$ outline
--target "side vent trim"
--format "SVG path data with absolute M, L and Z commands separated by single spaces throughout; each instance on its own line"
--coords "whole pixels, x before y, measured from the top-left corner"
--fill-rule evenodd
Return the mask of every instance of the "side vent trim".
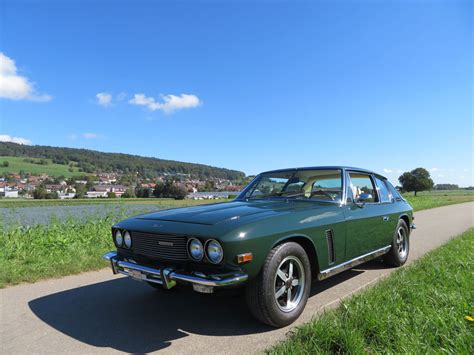
M 332 229 L 328 229 L 330 230 L 326 230 L 326 236 L 328 248 L 328 261 L 329 265 L 333 264 L 335 261 L 335 256 L 334 237 L 334 233 Z

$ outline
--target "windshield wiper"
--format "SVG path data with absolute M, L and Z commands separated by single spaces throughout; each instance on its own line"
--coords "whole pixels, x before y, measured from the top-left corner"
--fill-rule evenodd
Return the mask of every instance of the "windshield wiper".
M 301 196 L 303 196 L 307 193 L 304 192 L 299 193 L 285 195 L 284 193 L 282 193 L 279 195 L 280 197 L 289 198 Z
M 266 199 L 277 198 L 275 199 L 284 198 L 284 199 L 302 196 L 306 195 L 305 194 L 303 191 L 302 193 L 298 193 L 285 195 L 284 193 L 274 194 L 276 195 L 257 196 L 251 196 L 246 198 L 247 200 L 256 199 Z

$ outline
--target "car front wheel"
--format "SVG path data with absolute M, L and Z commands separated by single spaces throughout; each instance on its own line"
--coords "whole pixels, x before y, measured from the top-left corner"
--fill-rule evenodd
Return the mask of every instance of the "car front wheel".
M 309 259 L 305 251 L 299 244 L 292 242 L 288 242 L 277 246 L 271 250 L 267 257 L 260 274 L 252 280 L 250 282 L 246 289 L 246 299 L 252 315 L 262 322 L 275 327 L 283 327 L 292 323 L 298 318 L 303 311 L 310 293 L 311 283 L 311 269 Z

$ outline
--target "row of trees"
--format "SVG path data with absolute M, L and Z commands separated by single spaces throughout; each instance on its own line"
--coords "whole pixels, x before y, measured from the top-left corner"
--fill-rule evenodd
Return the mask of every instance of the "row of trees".
M 156 185 L 155 189 L 138 187 L 135 190 L 131 188 L 126 191 L 122 196 L 122 198 L 132 198 L 136 197 L 145 198 L 149 198 L 153 197 L 160 198 L 172 198 L 180 200 L 184 199 L 187 194 L 187 189 L 182 185 L 170 180 L 167 181 Z M 44 183 L 39 185 L 33 192 L 34 199 L 56 199 L 59 198 L 57 191 L 48 193 Z M 74 184 L 75 194 L 75 198 L 84 198 L 88 190 L 86 186 L 82 184 Z M 118 196 L 113 192 L 107 192 L 107 198 L 115 198 Z

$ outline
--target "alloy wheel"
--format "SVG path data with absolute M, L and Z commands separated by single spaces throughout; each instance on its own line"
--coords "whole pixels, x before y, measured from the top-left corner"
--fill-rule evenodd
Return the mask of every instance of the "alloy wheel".
M 285 312 L 292 312 L 298 305 L 300 303 L 303 296 L 305 285 L 305 274 L 302 262 L 296 256 L 287 256 L 279 265 L 275 276 L 274 291 L 275 299 L 278 307 Z

